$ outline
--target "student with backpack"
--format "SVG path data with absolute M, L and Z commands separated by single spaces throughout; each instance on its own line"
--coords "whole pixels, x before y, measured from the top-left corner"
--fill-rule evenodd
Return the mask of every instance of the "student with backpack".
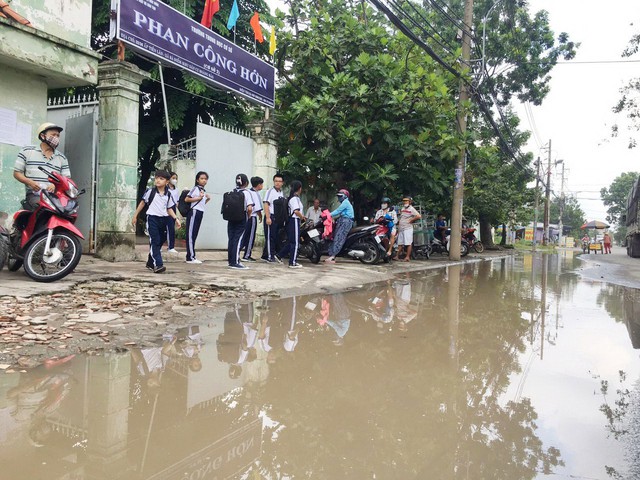
M 200 171 L 196 174 L 195 181 L 195 185 L 184 198 L 184 202 L 190 206 L 186 216 L 186 245 L 187 249 L 186 258 L 186 263 L 191 264 L 200 264 L 203 262 L 196 258 L 195 243 L 198 235 L 204 212 L 206 203 L 210 202 L 210 195 L 205 192 L 205 187 L 208 181 L 208 175 L 205 171 Z M 179 211 L 183 212 L 182 207 Z M 183 200 L 182 194 L 180 200 Z
M 247 175 L 241 173 L 236 176 L 236 187 L 233 191 L 223 194 L 222 214 L 224 219 L 228 222 L 227 226 L 228 236 L 228 267 L 234 269 L 246 269 L 250 268 L 240 263 L 240 249 L 247 221 L 252 213 L 254 201 L 248 187 L 249 182 Z
M 132 223 L 135 227 L 137 223 L 137 217 L 144 207 L 147 206 L 147 229 L 149 234 L 150 248 L 148 257 L 146 267 L 156 273 L 162 273 L 167 269 L 163 264 L 161 253 L 162 246 L 167 236 L 166 230 L 169 219 L 174 219 L 179 229 L 180 227 L 180 222 L 172 208 L 175 205 L 173 199 L 169 192 L 167 187 L 170 177 L 169 172 L 159 170 L 155 172 L 154 187 L 146 190 L 133 216 Z
M 300 232 L 300 223 L 306 221 L 303 211 L 303 205 L 300 198 L 302 190 L 302 183 L 298 180 L 294 180 L 291 184 L 291 188 L 287 203 L 290 216 L 287 220 L 286 226 L 287 232 L 287 243 L 278 253 L 275 258 L 280 264 L 282 256 L 289 255 L 289 268 L 302 268 L 302 265 L 298 264 L 297 260 L 299 248 Z
M 175 214 L 177 210 L 177 206 L 180 196 L 180 192 L 177 187 L 178 175 L 174 172 L 170 172 L 170 180 L 167 186 L 170 195 L 171 195 L 174 202 L 173 210 Z M 178 252 L 175 248 L 175 220 L 169 219 L 167 222 L 167 252 L 173 254 L 178 254 Z
M 263 204 L 264 210 L 264 234 L 265 242 L 262 256 L 262 260 L 269 263 L 275 263 L 275 257 L 277 241 L 280 227 L 283 226 L 284 222 L 280 223 L 282 220 L 286 219 L 286 215 L 282 218 L 275 216 L 275 208 L 278 204 L 287 202 L 282 191 L 283 183 L 283 176 L 277 172 L 273 177 L 273 187 L 267 190 L 264 196 Z
M 251 262 L 257 261 L 251 257 L 252 250 L 254 245 L 258 221 L 262 221 L 262 200 L 259 193 L 262 190 L 264 181 L 261 177 L 256 176 L 251 178 L 251 182 L 252 188 L 248 191 L 251 193 L 253 201 L 253 206 L 251 215 L 247 221 L 242 241 L 241 250 L 244 250 L 243 260 Z

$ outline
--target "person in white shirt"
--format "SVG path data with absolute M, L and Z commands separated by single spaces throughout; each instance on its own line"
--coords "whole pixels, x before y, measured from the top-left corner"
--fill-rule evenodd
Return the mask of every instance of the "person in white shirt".
M 236 176 L 236 186 L 235 190 L 243 193 L 244 197 L 244 203 L 245 215 L 243 220 L 238 222 L 228 221 L 227 229 L 228 233 L 228 264 L 229 268 L 242 270 L 250 268 L 240 263 L 240 250 L 247 221 L 251 216 L 253 211 L 254 201 L 252 196 L 248 188 L 249 182 L 246 174 L 241 173 Z
M 198 235 L 205 209 L 205 205 L 209 202 L 211 198 L 209 194 L 205 192 L 205 187 L 208 181 L 209 176 L 206 172 L 201 171 L 196 174 L 194 186 L 184 200 L 191 205 L 186 220 L 186 245 L 187 249 L 186 258 L 186 263 L 193 264 L 200 264 L 203 262 L 196 258 L 195 243 Z
M 312 220 L 314 225 L 318 223 L 320 221 L 321 211 L 320 204 L 320 200 L 316 198 L 315 198 L 313 202 L 313 205 L 307 210 L 306 217 L 310 220 Z
M 273 205 L 274 200 L 283 197 L 282 187 L 284 182 L 282 174 L 276 173 L 273 177 L 273 187 L 267 190 L 264 196 L 263 204 L 264 208 L 264 233 L 265 243 L 262 256 L 262 260 L 269 263 L 275 263 L 274 257 L 277 252 L 276 248 L 279 230 L 279 226 L 275 223 L 275 215 Z
M 179 229 L 181 223 L 172 209 L 174 202 L 168 191 L 167 187 L 170 177 L 168 172 L 159 170 L 155 172 L 155 187 L 147 189 L 134 214 L 132 219 L 132 223 L 135 228 L 137 221 L 137 217 L 142 210 L 147 204 L 147 231 L 149 232 L 150 248 L 146 266 L 155 273 L 161 273 L 165 271 L 161 254 L 161 249 L 166 237 L 166 227 L 169 217 L 174 218 Z
M 180 191 L 177 187 L 178 177 L 177 173 L 173 172 L 169 172 L 171 177 L 169 183 L 167 187 L 172 198 L 174 202 L 173 210 L 175 214 L 177 210 L 177 206 L 179 199 L 180 195 Z M 170 219 L 167 223 L 167 249 L 168 253 L 177 254 L 179 253 L 175 248 L 175 221 Z
M 248 219 L 245 229 L 241 247 L 241 250 L 244 250 L 243 260 L 251 262 L 257 261 L 251 256 L 256 234 L 258 221 L 262 222 L 262 212 L 263 208 L 262 204 L 262 200 L 259 193 L 263 188 L 264 180 L 260 177 L 256 176 L 251 178 L 251 182 L 252 188 L 248 191 L 251 193 L 253 201 L 253 206 L 251 215 Z
M 286 224 L 287 234 L 287 243 L 275 257 L 277 262 L 282 263 L 281 258 L 288 254 L 289 256 L 289 268 L 301 268 L 302 266 L 297 263 L 297 258 L 299 249 L 300 231 L 300 223 L 306 221 L 303 211 L 303 205 L 300 199 L 300 195 L 302 191 L 302 183 L 295 179 L 291 184 L 290 194 L 288 200 L 288 211 L 290 216 Z

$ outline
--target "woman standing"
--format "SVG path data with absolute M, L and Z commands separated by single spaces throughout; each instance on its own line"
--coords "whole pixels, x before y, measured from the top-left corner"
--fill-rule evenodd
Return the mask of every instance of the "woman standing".
M 608 232 L 605 232 L 603 237 L 603 241 L 604 251 L 605 254 L 611 254 L 611 247 L 612 241 L 611 237 Z
M 289 217 L 286 225 L 287 233 L 287 243 L 276 256 L 276 260 L 281 262 L 281 258 L 285 255 L 289 254 L 289 268 L 302 268 L 302 265 L 297 263 L 297 258 L 299 249 L 300 231 L 300 227 L 301 221 L 306 221 L 303 212 L 303 205 L 300 199 L 300 195 L 302 191 L 302 183 L 295 179 L 291 184 L 291 188 L 287 203 L 288 207 Z

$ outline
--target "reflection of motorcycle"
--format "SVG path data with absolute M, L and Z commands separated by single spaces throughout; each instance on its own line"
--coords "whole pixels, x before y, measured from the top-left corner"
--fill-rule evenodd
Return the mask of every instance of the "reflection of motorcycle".
M 465 233 L 464 233 L 463 237 L 468 243 L 469 248 L 473 248 L 477 253 L 482 253 L 484 250 L 484 246 L 480 240 L 479 241 L 475 235 L 476 228 L 467 228 Z
M 305 258 L 309 259 L 312 263 L 316 264 L 320 261 L 321 253 L 321 235 L 323 226 L 321 222 L 314 224 L 312 220 L 308 220 L 300 224 L 300 235 L 298 255 Z M 280 231 L 280 246 L 279 250 L 285 245 L 287 241 L 285 229 L 283 227 Z
M 62 278 L 72 272 L 80 260 L 82 249 L 79 239 L 84 237 L 74 224 L 77 218 L 78 203 L 76 198 L 85 191 L 79 191 L 72 180 L 55 172 L 49 172 L 40 166 L 39 169 L 47 174 L 55 188 L 54 192 L 49 192 L 45 189 L 40 190 L 40 204 L 35 211 L 21 210 L 15 213 L 13 221 L 13 230 L 10 234 L 5 230 L 0 232 L 0 242 L 5 242 L 0 251 L 0 268 L 6 262 L 10 271 L 16 271 L 24 264 L 25 273 L 33 279 L 40 282 L 51 282 Z

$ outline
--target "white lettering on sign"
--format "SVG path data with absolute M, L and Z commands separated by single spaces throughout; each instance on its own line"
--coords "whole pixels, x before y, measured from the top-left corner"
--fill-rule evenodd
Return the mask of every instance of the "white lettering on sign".
M 163 24 L 151 18 L 136 10 L 134 10 L 135 16 L 134 24 L 139 28 L 144 28 L 150 33 L 160 38 L 186 50 L 189 48 L 189 37 L 183 35 L 178 32 L 174 34 L 170 28 L 165 28 Z

